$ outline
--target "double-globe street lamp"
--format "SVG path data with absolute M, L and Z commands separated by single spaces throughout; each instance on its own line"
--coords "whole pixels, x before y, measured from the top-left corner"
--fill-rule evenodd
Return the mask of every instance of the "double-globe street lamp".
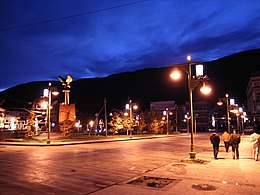
M 167 130 L 167 137 L 169 134 L 169 115 L 172 115 L 173 113 L 169 111 L 169 109 L 167 107 L 165 111 L 163 111 L 163 115 L 166 116 L 166 120 Z
M 244 134 L 244 123 L 247 118 L 246 117 L 246 112 L 244 112 L 242 107 L 240 107 L 236 104 L 235 103 L 230 111 L 231 112 L 235 114 L 236 116 L 236 124 L 237 122 L 236 126 L 237 130 L 243 134 Z M 240 124 L 240 119 L 241 121 L 241 127 Z
M 236 103 L 235 105 L 235 100 L 234 98 L 230 98 L 228 94 L 227 95 L 226 93 L 225 98 L 219 98 L 219 101 L 216 103 L 220 106 L 224 104 L 222 103 L 225 102 L 226 104 L 226 112 L 227 118 L 226 116 L 227 129 L 228 133 L 232 133 L 230 131 L 230 120 L 231 120 L 230 116 L 230 112 L 236 114 L 237 120 L 237 128 L 239 131 L 239 122 L 238 117 L 240 116 L 244 119 L 246 115 L 245 111 L 244 113 L 242 107 L 239 107 Z M 242 126 L 242 131 L 243 129 L 243 124 Z
M 195 159 L 196 155 L 196 153 L 194 149 L 194 139 L 193 135 L 194 129 L 194 121 L 193 104 L 192 91 L 197 87 L 199 83 L 203 83 L 203 85 L 200 91 L 205 94 L 209 94 L 211 92 L 211 88 L 206 85 L 206 82 L 210 79 L 206 76 L 203 76 L 203 65 L 200 63 L 193 63 L 191 62 L 191 58 L 189 55 L 187 58 L 187 64 L 183 64 L 175 65 L 171 74 L 171 78 L 175 80 L 179 80 L 181 76 L 181 72 L 178 70 L 180 69 L 184 71 L 187 74 L 188 78 L 189 101 L 190 105 L 190 111 L 191 131 L 191 144 L 190 151 L 189 156 L 190 154 L 190 159 Z M 196 76 L 192 77 L 191 72 L 191 67 L 192 65 L 196 65 Z
M 52 109 L 51 103 L 51 99 L 52 95 L 56 96 L 60 93 L 58 92 L 56 87 L 51 86 L 51 83 L 49 83 L 48 89 L 45 89 L 44 92 L 44 97 L 48 97 L 48 101 L 47 114 L 48 123 L 47 138 L 47 144 L 50 144 L 50 139 L 51 123 L 51 107 Z
M 224 101 L 226 104 L 226 117 L 227 115 L 226 119 L 227 129 L 228 133 L 230 133 L 230 123 L 229 108 L 229 104 L 230 106 L 229 102 L 230 100 L 232 101 L 234 100 L 229 98 L 229 94 L 227 94 L 226 93 L 225 98 L 219 98 L 219 102 L 218 100 L 217 105 L 221 106 L 221 104 L 222 106 Z
M 132 102 L 132 100 L 129 100 L 127 104 L 125 105 L 125 109 L 128 110 L 129 110 L 130 126 L 130 138 L 132 138 L 132 128 L 134 125 L 132 124 L 136 121 L 135 120 L 133 116 L 133 110 L 137 110 L 138 109 L 138 105 L 137 104 Z M 125 114 L 126 115 L 128 115 L 127 111 Z M 128 128 L 127 130 L 127 136 L 128 134 Z

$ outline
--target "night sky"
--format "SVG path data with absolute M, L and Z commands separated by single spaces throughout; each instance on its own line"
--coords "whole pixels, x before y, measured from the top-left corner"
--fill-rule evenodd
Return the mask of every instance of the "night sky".
M 142 69 L 150 67 L 163 67 L 186 62 L 186 56 L 191 54 L 193 61 L 210 61 L 242 51 L 259 48 L 260 44 L 260 0 L 254 0 L 162 0 L 146 0 L 142 1 L 132 0 L 37 0 L 0 0 L 0 61 L 1 65 L 0 78 L 0 91 L 16 85 L 33 81 L 56 80 L 60 76 L 72 75 L 74 79 L 102 77 L 117 73 Z

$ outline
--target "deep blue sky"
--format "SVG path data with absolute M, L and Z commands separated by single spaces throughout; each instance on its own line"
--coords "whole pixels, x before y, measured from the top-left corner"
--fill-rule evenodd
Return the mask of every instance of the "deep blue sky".
M 150 0 L 144 1 L 130 0 L 23 0 L 0 0 L 0 61 L 1 65 L 0 78 L 0 91 L 16 85 L 33 81 L 52 80 L 57 80 L 59 75 L 66 77 L 70 73 L 75 79 L 101 77 L 120 72 L 132 71 L 149 67 L 162 67 L 185 62 L 188 54 L 196 61 L 209 61 L 241 51 L 258 48 L 260 44 L 260 0 Z

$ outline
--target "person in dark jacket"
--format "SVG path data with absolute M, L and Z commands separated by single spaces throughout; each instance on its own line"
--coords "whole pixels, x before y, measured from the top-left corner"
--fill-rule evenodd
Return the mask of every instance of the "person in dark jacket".
M 234 160 L 236 156 L 237 159 L 239 159 L 239 148 L 240 140 L 240 136 L 237 130 L 235 129 L 231 135 L 230 139 L 232 147 L 232 155 Z
M 219 149 L 219 145 L 220 141 L 219 135 L 217 133 L 213 133 L 211 134 L 210 135 L 210 140 L 213 147 L 213 150 L 214 158 L 217 159 L 217 157 Z

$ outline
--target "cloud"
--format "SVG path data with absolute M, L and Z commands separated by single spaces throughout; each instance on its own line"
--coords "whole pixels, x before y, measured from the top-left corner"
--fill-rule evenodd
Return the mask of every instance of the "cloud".
M 37 80 L 56 79 L 57 75 L 65 75 L 70 74 L 78 79 L 82 78 L 101 77 L 116 73 L 151 67 L 161 67 L 184 62 L 187 55 L 192 55 L 193 60 L 200 61 L 213 60 L 240 51 L 259 48 L 260 18 L 260 3 L 256 1 L 183 1 L 179 0 L 173 1 L 162 0 L 162 1 L 151 0 L 119 8 L 87 14 L 69 18 L 28 26 L 7 31 L 1 31 L 1 28 L 34 23 L 98 10 L 132 2 L 128 0 L 121 1 L 111 0 L 81 1 L 73 2 L 69 0 L 55 1 L 44 0 L 34 1 L 21 0 L 19 1 L 0 1 L 0 7 L 3 7 L 0 17 L 4 19 L 0 20 L 0 61 L 2 69 L 0 76 L 0 88 L 5 88 L 17 84 Z

